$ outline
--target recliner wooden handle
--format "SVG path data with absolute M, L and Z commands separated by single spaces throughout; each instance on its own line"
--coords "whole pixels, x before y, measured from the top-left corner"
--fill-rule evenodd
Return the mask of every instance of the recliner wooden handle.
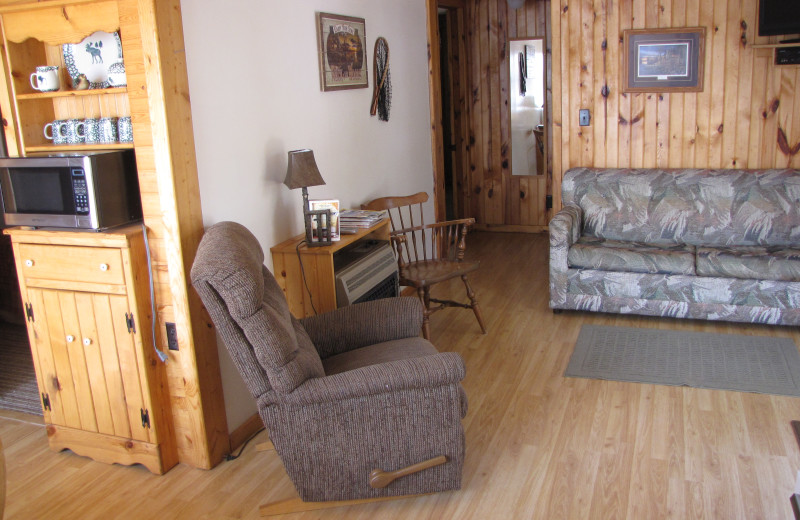
M 394 471 L 388 472 L 378 469 L 374 469 L 370 474 L 370 486 L 373 488 L 384 488 L 398 478 L 443 464 L 447 461 L 447 457 L 443 455 L 437 457 L 403 468 Z

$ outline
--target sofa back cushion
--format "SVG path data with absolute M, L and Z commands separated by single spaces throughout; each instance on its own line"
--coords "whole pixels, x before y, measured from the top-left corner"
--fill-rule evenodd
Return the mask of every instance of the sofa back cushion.
M 573 168 L 566 172 L 562 186 L 562 203 L 575 203 L 583 209 L 583 234 L 600 238 L 658 244 L 725 245 L 793 245 L 800 241 L 800 170 L 733 170 Z

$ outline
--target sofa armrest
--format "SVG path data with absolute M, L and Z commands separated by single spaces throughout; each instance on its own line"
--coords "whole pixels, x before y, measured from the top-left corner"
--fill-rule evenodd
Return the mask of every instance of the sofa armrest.
M 550 273 L 550 304 L 551 308 L 557 308 L 566 302 L 568 262 L 568 254 L 570 246 L 576 242 L 580 237 L 582 222 L 582 210 L 577 204 L 566 204 L 553 218 L 549 223 L 550 247 L 549 269 Z
M 362 367 L 357 369 L 328 376 L 309 379 L 290 393 L 279 396 L 282 405 L 301 406 L 338 401 L 406 390 L 433 388 L 459 383 L 465 377 L 465 368 L 463 360 L 459 354 L 452 352 L 446 352 L 433 355 L 406 359 Z
M 553 217 L 549 224 L 550 242 L 551 247 L 561 244 L 572 245 L 580 238 L 583 214 L 581 207 L 573 203 L 568 203 Z
M 306 317 L 300 320 L 322 359 L 351 350 L 382 342 L 418 336 L 422 327 L 423 309 L 420 300 L 414 297 L 398 297 L 381 299 L 342 307 L 319 315 Z

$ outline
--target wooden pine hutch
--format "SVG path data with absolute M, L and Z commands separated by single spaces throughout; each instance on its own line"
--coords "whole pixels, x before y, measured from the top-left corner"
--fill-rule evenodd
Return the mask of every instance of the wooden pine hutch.
M 52 449 L 67 448 L 105 462 L 140 463 L 161 474 L 178 462 L 205 469 L 215 466 L 230 449 L 215 335 L 189 282 L 188 273 L 203 232 L 179 0 L 0 0 L 3 51 L 0 103 L 9 156 L 69 150 L 131 148 L 135 150 L 146 230 L 152 254 L 156 316 L 151 316 L 147 269 L 141 226 L 96 233 L 7 230 L 14 242 L 15 256 L 25 304 L 43 317 L 27 321 Z M 78 43 L 97 30 L 120 35 L 128 87 L 74 91 L 64 66 L 62 44 Z M 41 135 L 45 124 L 56 119 L 129 116 L 133 119 L 133 144 L 54 146 Z M 28 80 L 37 65 L 61 65 L 62 90 L 44 93 L 33 90 Z M 135 311 L 138 328 L 129 339 L 111 339 L 121 326 L 112 315 Z M 156 319 L 156 343 L 169 357 L 167 364 L 159 362 L 150 343 L 149 321 Z M 167 350 L 165 322 L 176 323 L 178 350 Z M 113 359 L 119 368 L 103 366 Z

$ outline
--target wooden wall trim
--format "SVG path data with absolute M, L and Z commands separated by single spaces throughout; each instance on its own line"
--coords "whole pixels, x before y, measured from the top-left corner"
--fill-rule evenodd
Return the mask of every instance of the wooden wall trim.
M 436 221 L 446 220 L 446 208 L 444 182 L 444 166 L 442 124 L 441 117 L 442 110 L 441 87 L 440 52 L 438 22 L 438 0 L 426 0 L 429 80 L 429 96 L 432 156 L 432 162 L 434 186 L 433 190 L 434 210 Z
M 216 465 L 230 449 L 214 332 L 202 318 L 201 306 L 188 280 L 188 272 L 203 230 L 185 62 L 179 0 L 120 0 L 120 12 L 129 93 L 145 220 L 153 253 L 152 263 L 156 280 L 157 328 L 160 348 L 168 352 L 167 375 L 180 461 L 196 467 L 208 469 Z M 164 322 L 175 322 L 178 335 L 179 351 L 167 351 Z

